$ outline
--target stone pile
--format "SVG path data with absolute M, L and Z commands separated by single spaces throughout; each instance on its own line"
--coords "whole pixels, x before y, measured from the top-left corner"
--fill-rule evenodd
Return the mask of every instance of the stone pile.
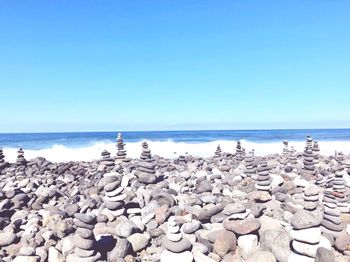
M 314 159 L 314 163 L 317 164 L 319 163 L 320 151 L 320 149 L 317 141 L 314 141 L 312 150 L 313 150 Z
M 107 172 L 110 172 L 114 167 L 114 161 L 111 157 L 111 153 L 106 150 L 103 150 L 101 153 L 102 159 L 100 161 L 99 166 L 99 170 Z
M 341 221 L 340 217 L 341 213 L 337 208 L 337 205 L 333 203 L 325 202 L 324 203 L 324 208 L 323 219 L 321 225 L 322 232 L 328 234 L 332 235 L 333 237 L 337 237 L 343 234 L 344 226 Z
M 93 229 L 96 222 L 96 217 L 91 214 L 84 214 L 78 213 L 74 215 L 75 219 L 75 223 L 77 227 L 76 235 L 74 236 L 73 243 L 75 247 L 74 253 L 67 256 L 67 262 L 88 261 L 92 262 L 99 261 L 101 257 L 100 253 L 96 251 L 96 241 L 93 233 Z
M 7 166 L 8 166 L 8 164 L 5 160 L 4 157 L 5 159 L 4 153 L 3 155 L 3 150 L 4 149 L 0 148 L 0 170 L 1 170 Z
M 192 246 L 191 242 L 186 238 L 180 230 L 180 226 L 176 223 L 175 217 L 171 216 L 168 220 L 166 237 L 165 235 L 162 240 L 162 245 L 165 250 L 161 253 L 160 260 L 162 262 L 172 261 L 185 262 L 193 262 L 193 256 L 190 251 Z
M 126 198 L 126 194 L 124 192 L 124 187 L 120 186 L 121 182 L 121 178 L 119 180 L 117 176 L 110 176 L 108 177 L 104 176 L 108 179 L 109 183 L 108 183 L 104 186 L 105 196 L 103 200 L 106 208 L 104 211 L 104 214 L 111 214 L 115 217 L 122 215 L 125 211 L 124 204 L 123 200 Z
M 178 164 L 181 165 L 186 165 L 187 161 L 185 156 L 184 155 L 180 155 L 178 158 Z
M 319 199 L 320 189 L 318 186 L 314 185 L 311 185 L 305 188 L 303 198 L 304 202 L 304 206 L 305 210 L 312 211 L 316 210 L 316 209 L 319 205 Z
M 291 244 L 292 250 L 288 261 L 314 261 L 318 247 L 322 247 L 331 250 L 331 244 L 328 239 L 321 235 L 321 231 L 322 213 L 318 210 L 311 211 L 304 209 L 302 209 L 297 211 L 291 219 L 291 224 L 293 228 L 291 229 L 290 234 L 292 238 Z M 311 196 L 316 191 L 312 188 L 309 191 Z
M 220 159 L 222 156 L 222 151 L 220 145 L 218 145 L 214 155 L 214 159 Z
M 153 160 L 152 157 L 151 152 L 148 146 L 147 142 L 143 142 L 142 145 L 141 161 L 137 164 L 136 171 L 135 173 L 138 178 L 139 182 L 146 184 L 151 184 L 155 182 L 157 178 L 155 174 L 156 173 L 155 169 L 156 165 L 154 162 L 154 158 Z
M 308 136 L 306 138 L 306 147 L 311 148 L 313 147 L 313 141 L 312 137 Z
M 315 160 L 313 153 L 312 148 L 307 146 L 303 154 L 303 166 L 304 172 L 306 172 L 308 174 L 315 174 L 315 167 L 314 158 Z
M 348 199 L 346 195 L 346 191 L 345 180 L 343 177 L 345 171 L 343 166 L 339 166 L 335 173 L 335 177 L 334 177 L 332 182 L 333 186 L 333 195 L 335 199 L 338 208 L 340 212 L 344 213 L 348 213 L 350 211 L 349 208 Z
M 241 145 L 241 142 L 239 141 L 237 141 L 236 149 L 235 158 L 237 161 L 241 161 L 244 160 L 245 156 L 244 150 Z
M 18 148 L 20 149 L 17 152 L 17 156 L 16 165 L 19 166 L 24 166 L 28 163 L 27 162 L 24 156 L 24 152 L 22 148 Z
M 245 177 L 252 177 L 256 173 L 256 169 L 254 165 L 254 157 L 252 153 L 250 152 L 244 160 L 245 169 L 243 174 L 240 176 Z
M 289 158 L 288 162 L 293 165 L 297 163 L 297 153 L 294 147 L 295 146 L 291 146 L 291 148 L 289 152 Z
M 127 154 L 125 148 L 124 150 L 125 145 L 123 140 L 122 133 L 118 133 L 117 140 L 117 154 L 116 159 L 119 160 L 126 160 L 126 156 Z
M 341 152 L 336 152 L 335 155 L 335 159 L 339 165 L 342 165 L 345 158 L 343 153 Z
M 258 168 L 258 173 L 257 180 L 255 186 L 256 189 L 260 191 L 270 191 L 271 189 L 271 181 L 269 172 L 270 168 L 268 167 L 267 162 L 265 158 L 264 157 L 261 161 L 260 165 Z

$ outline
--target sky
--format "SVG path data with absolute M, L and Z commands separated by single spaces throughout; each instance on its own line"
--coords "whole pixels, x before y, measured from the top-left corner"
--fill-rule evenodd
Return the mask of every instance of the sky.
M 321 0 L 292 1 L 184 0 L 119 1 L 63 0 L 58 1 L 2 0 L 0 6 L 0 132 L 99 131 L 130 130 L 240 129 L 293 128 L 350 128 L 350 1 L 344 0 L 325 1 Z

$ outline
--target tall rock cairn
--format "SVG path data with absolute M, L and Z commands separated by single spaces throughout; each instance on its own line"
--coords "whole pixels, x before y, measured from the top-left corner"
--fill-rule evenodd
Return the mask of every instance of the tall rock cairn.
M 289 153 L 289 158 L 288 162 L 293 165 L 297 163 L 297 153 L 294 147 L 295 146 L 291 146 Z
M 261 159 L 261 162 L 258 168 L 258 172 L 257 181 L 255 185 L 255 188 L 260 191 L 268 191 L 268 193 L 271 189 L 271 181 L 269 171 L 270 170 L 267 164 L 267 162 L 265 158 Z
M 304 172 L 306 172 L 308 174 L 315 174 L 315 159 L 312 148 L 313 148 L 312 139 L 312 138 L 308 136 L 306 139 L 306 146 L 303 155 L 303 166 Z
M 140 156 L 141 161 L 137 164 L 136 171 L 135 173 L 138 178 L 138 181 L 145 184 L 151 184 L 155 182 L 156 181 L 156 177 L 155 172 L 156 174 L 155 168 L 156 166 L 154 162 L 154 159 L 152 159 L 151 151 L 148 147 L 148 146 L 147 142 L 143 142 L 142 145 L 142 149 L 141 158 Z
M 128 196 L 124 193 L 124 187 L 121 186 L 121 180 L 120 178 L 119 180 L 117 176 L 109 176 L 105 178 L 108 179 L 109 183 L 108 183 L 104 186 L 105 196 L 103 200 L 105 204 L 106 208 L 103 212 L 107 215 L 110 214 L 117 218 L 119 216 L 125 213 L 124 203 L 124 199 Z
M 67 262 L 86 261 L 94 262 L 99 260 L 101 258 L 101 254 L 96 251 L 96 241 L 93 232 L 94 225 L 96 222 L 96 217 L 91 214 L 84 214 L 78 213 L 74 215 L 75 219 L 75 224 L 77 228 L 76 234 L 73 239 L 74 247 L 75 245 L 74 253 L 68 255 L 66 260 Z
M 8 166 L 8 163 L 4 161 L 6 160 L 4 159 L 5 157 L 3 153 L 3 149 L 1 147 L 0 150 L 0 170 L 1 170 Z
M 19 148 L 18 152 L 17 150 L 17 155 L 16 166 L 21 167 L 26 166 L 27 162 L 24 156 L 24 152 L 22 148 Z
M 102 159 L 100 161 L 98 169 L 100 171 L 110 172 L 114 167 L 114 161 L 111 157 L 111 153 L 106 150 L 103 150 L 101 153 Z
M 244 151 L 241 145 L 241 142 L 239 141 L 237 141 L 236 148 L 235 158 L 237 161 L 241 161 L 244 160 Z
M 320 151 L 319 145 L 317 141 L 314 141 L 312 149 L 314 157 L 314 163 L 317 164 L 319 163 Z
M 252 153 L 253 152 L 249 152 L 247 156 L 244 161 L 245 167 L 244 173 L 242 175 L 243 179 L 245 177 L 252 177 L 256 173 L 256 169 L 254 165 L 254 157 Z
M 124 162 L 128 161 L 128 162 L 131 160 L 126 158 L 127 154 L 125 148 L 124 148 L 125 146 L 122 135 L 122 133 L 118 133 L 117 140 L 117 155 L 116 159 Z
M 220 159 L 222 156 L 222 151 L 220 145 L 218 145 L 214 155 L 214 159 Z
M 289 154 L 290 150 L 289 152 L 289 148 L 288 141 L 284 140 L 283 143 L 282 155 L 287 158 Z

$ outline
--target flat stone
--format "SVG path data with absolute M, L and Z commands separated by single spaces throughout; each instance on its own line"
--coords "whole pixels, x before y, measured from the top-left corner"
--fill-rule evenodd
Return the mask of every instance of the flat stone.
M 73 241 L 74 241 L 75 246 L 85 250 L 88 250 L 93 249 L 94 245 L 94 240 L 90 239 L 86 239 L 82 238 L 77 235 L 76 235 Z
M 77 231 L 76 231 L 79 236 L 86 239 L 89 239 L 93 237 L 93 231 L 89 229 L 82 228 L 78 228 Z
M 144 249 L 149 243 L 150 237 L 148 234 L 135 233 L 133 234 L 127 238 L 134 252 L 138 252 Z
M 191 234 L 198 230 L 199 229 L 201 225 L 200 221 L 196 220 L 193 220 L 193 221 L 185 223 L 182 227 L 182 231 L 187 234 Z
M 192 253 L 188 251 L 179 253 L 172 252 L 167 250 L 165 250 L 161 253 L 160 257 L 160 261 L 163 262 L 192 262 L 193 260 L 193 255 Z
M 91 224 L 94 223 L 94 222 L 96 218 L 94 215 L 84 214 L 78 213 L 74 215 L 75 218 L 87 224 Z
M 240 235 L 245 235 L 258 230 L 260 227 L 260 222 L 257 220 L 253 218 L 247 218 L 249 219 L 241 220 L 234 220 L 226 219 L 224 222 L 224 226 L 227 230 L 231 231 Z
M 320 242 L 317 244 L 309 244 L 301 242 L 294 240 L 292 242 L 292 248 L 300 254 L 315 258 L 316 256 L 316 252 L 319 247 L 323 247 L 329 250 L 331 250 L 331 245 L 329 241 L 329 240 L 322 236 L 321 235 Z
M 299 209 L 291 219 L 291 223 L 294 229 L 303 229 L 313 227 L 320 225 L 323 217 L 321 212 L 317 211 L 308 211 L 303 209 Z
M 180 253 L 190 249 L 192 245 L 190 241 L 186 238 L 182 238 L 181 240 L 177 242 L 173 242 L 168 239 L 167 237 L 163 237 L 162 242 L 162 246 L 168 250 L 175 253 Z
M 311 244 L 315 244 L 319 243 L 321 236 L 321 228 L 319 227 L 313 227 L 311 228 L 304 229 L 298 230 L 292 229 L 290 232 L 291 237 L 296 240 L 303 242 L 309 243 Z
M 247 262 L 276 262 L 276 259 L 272 253 L 267 251 L 258 251 L 251 253 L 246 261 Z

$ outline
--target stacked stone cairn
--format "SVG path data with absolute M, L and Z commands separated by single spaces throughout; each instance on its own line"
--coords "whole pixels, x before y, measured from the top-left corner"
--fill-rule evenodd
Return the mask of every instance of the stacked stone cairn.
M 297 163 L 297 153 L 294 147 L 295 146 L 291 146 L 291 148 L 289 152 L 289 158 L 288 162 L 293 165 Z
M 137 169 L 135 173 L 138 178 L 139 182 L 146 184 L 151 184 L 155 182 L 157 177 L 156 177 L 155 173 L 156 173 L 155 169 L 156 165 L 153 158 L 152 159 L 151 151 L 148 147 L 148 146 L 147 142 L 143 142 L 142 145 L 142 149 L 141 158 L 140 156 L 141 161 L 137 164 Z
M 256 189 L 260 191 L 268 191 L 268 193 L 271 189 L 271 181 L 269 172 L 270 168 L 268 167 L 267 162 L 265 158 L 263 158 L 262 157 L 261 162 L 258 168 L 258 173 L 257 180 L 255 186 Z
M 117 154 L 116 159 L 123 162 L 130 162 L 131 159 L 126 158 L 127 154 L 125 148 L 124 150 L 125 145 L 123 140 L 122 133 L 118 133 L 117 140 Z
M 178 164 L 181 165 L 186 165 L 187 161 L 185 156 L 184 155 L 180 155 L 178 158 Z
M 96 222 L 96 217 L 91 214 L 83 214 L 79 213 L 74 215 L 75 217 L 75 223 L 77 227 L 76 235 L 74 236 L 73 243 L 75 247 L 74 251 L 75 252 L 67 256 L 67 262 L 88 261 L 92 262 L 99 261 L 101 257 L 100 253 L 96 251 L 96 241 L 93 232 L 94 225 Z
M 99 166 L 99 170 L 101 171 L 110 172 L 114 167 L 114 161 L 111 157 L 111 153 L 106 150 L 103 150 L 101 153 L 102 159 L 100 161 Z
M 329 234 L 336 238 L 337 237 L 341 236 L 344 232 L 344 225 L 341 220 L 340 218 L 341 212 L 337 209 L 337 205 L 335 203 L 325 202 L 325 198 L 324 200 L 324 208 L 323 219 L 321 225 L 322 232 L 326 234 Z
M 110 214 L 114 217 L 117 217 L 123 214 L 124 214 L 125 210 L 124 205 L 124 200 L 127 196 L 124 192 L 124 187 L 120 186 L 121 182 L 121 178 L 119 180 L 117 176 L 110 176 L 109 178 L 108 176 L 109 183 L 104 186 L 105 197 L 103 199 L 106 209 L 104 209 L 103 213 L 107 215 Z
M 284 140 L 283 143 L 282 155 L 285 157 L 288 157 L 290 150 L 289 152 L 289 148 L 288 141 Z
M 5 157 L 3 153 L 3 149 L 1 147 L 0 150 L 0 170 L 1 170 L 8 166 L 8 163 L 4 161 L 6 160 L 4 159 Z
M 191 242 L 185 237 L 184 237 L 182 232 L 180 231 L 180 227 L 173 216 L 168 219 L 167 227 L 167 231 L 166 235 L 162 238 L 162 245 L 165 250 L 161 253 L 160 260 L 162 262 L 172 261 L 185 262 L 193 262 L 193 256 L 190 250 L 192 246 Z
M 320 150 L 319 146 L 317 141 L 314 141 L 312 150 L 313 150 L 314 159 L 314 163 L 317 164 L 319 164 Z
M 26 166 L 27 162 L 24 156 L 24 152 L 22 148 L 19 148 L 18 152 L 17 150 L 17 156 L 16 165 L 20 167 Z
M 313 141 L 312 137 L 308 136 L 306 138 L 306 147 L 312 148 L 313 146 Z
M 215 152 L 214 159 L 220 159 L 222 156 L 222 151 L 220 145 L 218 145 L 216 151 Z
M 254 158 L 251 152 L 247 155 L 247 156 L 244 161 L 245 167 L 244 173 L 240 176 L 244 177 L 242 178 L 247 177 L 253 177 L 256 172 L 256 168 L 254 166 Z
M 236 150 L 235 157 L 237 161 L 241 161 L 244 160 L 244 156 L 245 154 L 240 141 L 237 141 Z
M 304 172 L 306 172 L 308 174 L 315 174 L 315 161 L 314 163 L 315 158 L 313 154 L 313 152 L 312 147 L 309 147 L 307 141 L 307 145 L 303 154 L 303 166 Z
M 291 229 L 290 234 L 292 238 L 291 246 L 292 250 L 288 261 L 313 261 L 316 257 L 317 248 L 322 247 L 331 250 L 331 244 L 329 240 L 325 237 L 321 235 L 321 223 L 323 218 L 323 214 L 318 208 L 319 203 L 318 199 L 318 195 L 320 191 L 318 187 L 314 185 L 305 188 L 304 195 L 304 208 L 297 211 L 291 219 L 291 224 L 293 228 Z
M 345 180 L 343 177 L 344 173 L 346 173 L 343 166 L 339 166 L 335 173 L 335 176 L 332 182 L 333 184 L 333 194 L 335 198 L 338 210 L 342 213 L 347 213 L 350 211 L 349 208 L 348 199 L 346 195 L 346 191 Z

